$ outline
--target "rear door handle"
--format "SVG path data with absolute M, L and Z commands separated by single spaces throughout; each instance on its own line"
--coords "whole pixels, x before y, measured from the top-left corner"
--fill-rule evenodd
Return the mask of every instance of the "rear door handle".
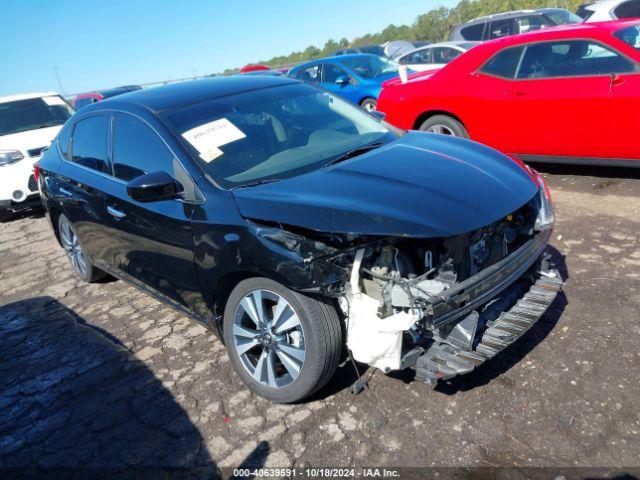
M 125 217 L 126 217 L 126 213 L 123 212 L 111 206 L 107 206 L 107 212 L 115 218 L 119 220 Z

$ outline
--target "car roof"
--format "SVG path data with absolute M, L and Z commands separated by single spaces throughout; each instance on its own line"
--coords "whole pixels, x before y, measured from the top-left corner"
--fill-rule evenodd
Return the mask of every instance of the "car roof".
M 523 14 L 542 13 L 540 10 L 526 9 L 517 10 L 488 15 L 477 17 L 465 23 L 461 24 L 461 26 L 466 26 L 471 24 L 485 22 L 488 20 L 494 20 L 505 19 L 518 16 Z
M 43 97 L 48 96 L 59 96 L 58 92 L 41 92 L 39 93 L 31 93 L 12 95 L 8 96 L 0 97 L 0 103 L 5 103 L 15 101 L 24 100 Z
M 281 76 L 255 75 L 233 75 L 186 81 L 149 89 L 138 90 L 113 97 L 86 107 L 83 111 L 95 111 L 103 109 L 108 109 L 116 105 L 120 107 L 131 105 L 142 107 L 155 112 L 173 109 L 186 105 L 260 89 L 296 83 L 297 80 Z
M 640 21 L 637 19 L 626 19 L 624 20 L 617 20 L 600 22 L 567 24 L 552 27 L 529 32 L 517 35 L 507 36 L 489 41 L 483 43 L 486 45 L 498 45 L 502 46 L 507 45 L 517 45 L 547 39 L 575 37 L 583 35 L 588 36 L 595 33 L 612 33 L 628 26 L 637 25 Z
M 375 58 L 380 58 L 379 56 L 374 54 L 360 53 L 353 54 L 348 54 L 336 56 L 325 57 L 306 62 L 295 67 L 290 70 L 298 70 L 299 68 L 303 68 L 309 65 L 321 62 L 342 62 L 349 59 L 368 58 L 374 57 Z

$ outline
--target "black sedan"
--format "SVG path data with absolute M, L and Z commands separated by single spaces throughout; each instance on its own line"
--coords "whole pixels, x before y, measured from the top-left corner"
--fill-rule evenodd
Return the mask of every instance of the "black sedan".
M 418 378 L 430 383 L 471 370 L 514 341 L 542 315 L 562 283 L 542 256 L 553 226 L 553 208 L 543 180 L 533 170 L 489 148 L 463 139 L 399 130 L 324 91 L 287 78 L 263 76 L 234 76 L 179 84 L 126 94 L 87 107 L 70 119 L 40 161 L 38 181 L 53 230 L 78 276 L 91 283 L 109 274 L 129 282 L 217 331 L 227 346 L 233 366 L 252 391 L 277 402 L 291 402 L 306 397 L 328 383 L 341 359 L 350 357 L 387 372 L 412 367 Z

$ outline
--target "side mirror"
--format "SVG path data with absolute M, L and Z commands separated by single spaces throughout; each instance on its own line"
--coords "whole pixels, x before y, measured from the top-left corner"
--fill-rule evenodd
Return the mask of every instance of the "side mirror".
M 139 202 L 153 202 L 175 198 L 182 190 L 182 186 L 166 172 L 154 172 L 142 175 L 134 179 L 127 183 L 127 192 L 130 198 Z
M 349 77 L 345 75 L 338 75 L 335 79 L 335 83 L 339 85 L 345 85 L 349 83 Z
M 385 117 L 386 119 L 386 114 L 383 112 L 377 110 L 373 110 L 371 111 L 367 113 L 369 113 L 373 116 L 380 121 L 384 121 Z

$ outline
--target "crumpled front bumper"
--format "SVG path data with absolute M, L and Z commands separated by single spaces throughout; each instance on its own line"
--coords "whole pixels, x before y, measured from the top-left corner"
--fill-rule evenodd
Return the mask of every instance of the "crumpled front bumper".
M 435 386 L 439 380 L 445 380 L 461 374 L 467 373 L 492 358 L 521 337 L 541 318 L 555 299 L 563 284 L 559 274 L 554 268 L 546 268 L 536 273 L 532 282 L 515 284 L 500 294 L 498 298 L 481 312 L 478 322 L 481 326 L 476 334 L 471 348 L 462 348 L 436 340 L 415 363 L 416 377 Z M 512 305 L 504 309 L 504 304 Z

